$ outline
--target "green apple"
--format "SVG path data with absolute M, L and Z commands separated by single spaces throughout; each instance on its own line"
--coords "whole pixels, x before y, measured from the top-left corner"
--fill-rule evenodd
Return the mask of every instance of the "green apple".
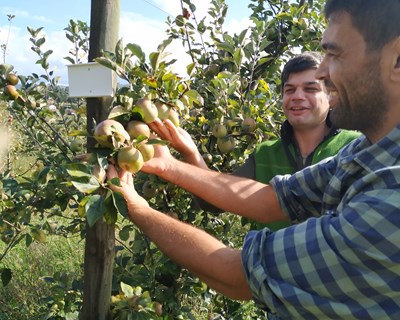
M 227 129 L 225 125 L 221 124 L 216 124 L 212 129 L 212 133 L 214 137 L 218 138 L 222 138 L 226 136 L 227 134 Z
M 112 149 L 119 148 L 125 144 L 126 142 L 130 140 L 130 136 L 121 123 L 115 120 L 111 119 L 106 119 L 97 125 L 94 131 L 94 137 L 99 144 L 104 147 Z
M 254 132 L 256 128 L 257 125 L 255 120 L 251 118 L 246 118 L 242 121 L 241 126 L 242 130 L 246 132 Z
M 224 136 L 226 137 L 218 138 L 217 140 L 217 144 L 218 148 L 222 153 L 226 154 L 231 152 L 235 147 L 235 140 L 234 138 L 229 136 Z
M 138 172 L 142 167 L 144 162 L 142 155 L 139 150 L 134 147 L 130 146 L 122 148 L 118 151 L 117 158 L 117 163 L 120 168 L 124 170 L 129 172 L 134 173 Z
M 139 137 L 140 136 L 144 136 L 147 138 L 151 137 L 150 136 L 150 129 L 148 125 L 144 122 L 139 120 L 132 120 L 127 124 L 126 129 L 126 130 L 131 138 L 131 139 L 135 139 Z
M 140 98 L 142 99 L 137 100 L 135 104 L 135 108 L 139 109 L 142 116 L 143 121 L 146 123 L 152 123 L 158 116 L 158 112 L 157 108 L 153 102 L 149 99 L 145 98 Z
M 154 156 L 154 151 L 155 153 L 154 147 L 153 145 L 143 142 L 139 144 L 139 145 L 137 148 L 140 152 L 142 155 L 143 159 L 145 162 L 153 158 Z

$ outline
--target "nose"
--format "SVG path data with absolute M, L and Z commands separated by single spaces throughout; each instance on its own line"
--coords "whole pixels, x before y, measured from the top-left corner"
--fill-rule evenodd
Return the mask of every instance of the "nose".
M 326 57 L 324 57 L 319 66 L 317 70 L 316 71 L 315 76 L 317 80 L 325 80 L 329 78 L 328 73 L 328 69 L 327 64 Z
M 293 93 L 292 95 L 292 99 L 304 99 L 305 97 L 305 93 L 302 87 L 297 87 Z

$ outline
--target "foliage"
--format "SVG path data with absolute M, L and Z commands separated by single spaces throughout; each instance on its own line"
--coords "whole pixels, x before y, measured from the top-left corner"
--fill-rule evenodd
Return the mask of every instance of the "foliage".
M 240 303 L 224 298 L 164 256 L 135 226 L 125 220 L 126 208 L 119 194 L 111 192 L 107 183 L 97 180 L 93 174 L 94 166 L 98 165 L 106 169 L 112 152 L 100 148 L 93 150 L 92 157 L 85 162 L 75 160 L 75 155 L 84 151 L 86 137 L 93 134 L 86 131 L 85 102 L 79 99 L 69 99 L 67 90 L 58 85 L 58 80 L 48 62 L 53 51 L 41 51 L 46 40 L 39 29 L 28 28 L 33 50 L 39 57 L 37 62 L 45 70 L 42 75 L 19 76 L 18 97 L 13 100 L 5 96 L 14 131 L 24 134 L 23 143 L 17 150 L 33 159 L 26 172 L 21 172 L 10 166 L 1 174 L 0 229 L 5 248 L 1 256 L 0 261 L 19 243 L 30 247 L 35 242 L 44 243 L 49 233 L 65 236 L 76 235 L 83 238 L 85 231 L 85 218 L 91 225 L 101 218 L 115 224 L 118 231 L 113 282 L 112 311 L 115 319 L 226 319 L 261 318 L 266 317 L 250 303 Z M 135 106 L 135 101 L 143 97 L 162 102 L 179 112 L 181 126 L 190 133 L 212 169 L 229 173 L 243 163 L 258 142 L 278 136 L 283 115 L 280 109 L 280 86 L 279 71 L 283 63 L 297 51 L 318 49 L 324 22 L 319 14 L 322 1 L 271 1 L 250 0 L 251 26 L 234 35 L 223 30 L 228 8 L 224 0 L 212 0 L 207 16 L 199 21 L 196 16 L 196 6 L 189 0 L 181 0 L 182 12 L 176 17 L 167 19 L 166 39 L 147 57 L 138 44 L 118 42 L 114 52 L 106 52 L 97 61 L 115 71 L 122 83 L 113 100 L 110 116 L 124 124 L 133 119 L 141 119 L 142 115 Z M 243 236 L 250 226 L 243 220 L 225 213 L 215 215 L 199 210 L 188 193 L 156 177 L 139 172 L 135 179 L 135 186 L 154 208 L 204 229 L 230 245 L 240 247 Z M 53 284 L 52 296 L 47 297 L 45 306 L 52 311 L 46 313 L 46 319 L 68 319 L 81 303 L 78 284 L 80 280 L 65 282 L 59 273 L 46 279 Z M 89 28 L 85 23 L 71 21 L 65 32 L 73 47 L 66 58 L 71 64 L 84 62 L 87 53 Z M 187 68 L 187 77 L 175 73 L 172 68 L 176 62 L 168 52 L 170 41 L 181 41 L 193 61 Z M 12 269 L 1 264 L 0 269 L 4 286 L 11 281 Z M 1 78 L 2 90 L 7 83 L 6 76 L 13 68 L 4 64 Z M 222 137 L 215 135 L 216 125 L 223 125 L 226 130 Z M 244 119 L 253 119 L 256 127 L 245 125 Z M 221 143 L 232 143 L 234 149 L 222 147 Z M 68 222 L 61 224 L 57 222 L 61 217 Z

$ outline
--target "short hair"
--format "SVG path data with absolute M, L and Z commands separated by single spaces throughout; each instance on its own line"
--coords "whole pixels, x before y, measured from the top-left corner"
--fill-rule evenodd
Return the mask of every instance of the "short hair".
M 372 51 L 379 51 L 388 43 L 400 35 L 400 0 L 327 0 L 324 10 L 325 16 L 328 19 L 334 13 L 343 11 L 349 14 L 351 18 L 352 24 L 363 37 L 368 49 Z
M 296 73 L 312 69 L 318 69 L 320 64 L 323 59 L 323 55 L 318 52 L 310 51 L 312 52 L 305 52 L 295 56 L 288 61 L 285 65 L 282 71 L 281 76 L 281 89 L 283 90 L 285 83 L 288 81 L 289 77 L 292 73 Z

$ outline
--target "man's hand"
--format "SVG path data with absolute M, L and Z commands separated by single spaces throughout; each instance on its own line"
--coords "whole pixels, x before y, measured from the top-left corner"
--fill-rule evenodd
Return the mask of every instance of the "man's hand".
M 155 121 L 149 124 L 150 128 L 157 133 L 158 136 L 165 140 L 169 141 L 171 146 L 183 156 L 185 162 L 204 168 L 208 168 L 197 148 L 197 147 L 189 133 L 180 127 L 176 127 L 169 119 L 164 120 L 163 123 L 160 119 L 156 119 Z
M 132 173 L 125 171 L 121 171 L 119 174 L 114 166 L 110 164 L 107 171 L 107 180 L 110 180 L 114 178 L 119 178 L 121 186 L 117 186 L 110 183 L 110 188 L 114 191 L 121 192 L 125 199 L 127 203 L 129 211 L 130 218 L 134 221 L 134 215 L 135 211 L 141 208 L 150 207 L 146 200 L 139 195 L 134 188 L 133 177 Z

